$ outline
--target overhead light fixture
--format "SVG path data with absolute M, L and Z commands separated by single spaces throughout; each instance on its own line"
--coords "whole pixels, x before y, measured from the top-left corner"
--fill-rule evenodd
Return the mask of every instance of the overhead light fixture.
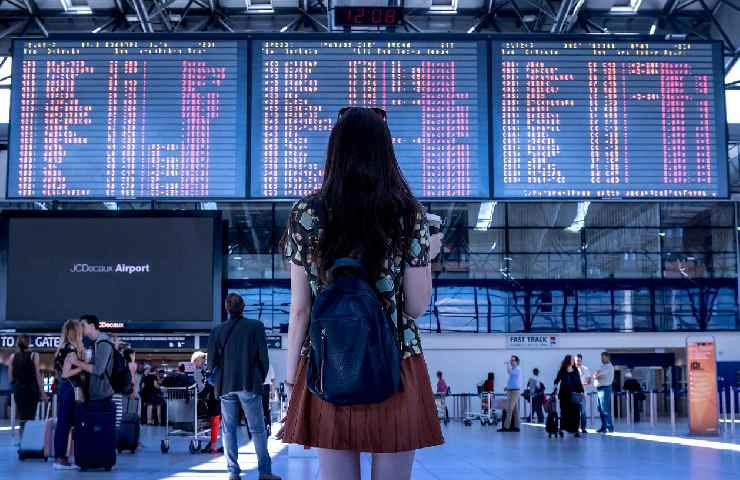
M 63 7 L 66 13 L 70 14 L 81 15 L 88 15 L 92 14 L 92 10 L 88 4 L 86 0 L 60 0 Z
M 630 5 L 624 5 L 614 6 L 610 8 L 609 12 L 613 14 L 620 14 L 633 15 L 637 13 L 641 5 L 642 0 L 630 0 Z
M 116 211 L 119 209 L 118 206 L 117 202 L 103 202 L 104 207 L 108 210 L 112 211 Z
M 653 23 L 651 26 L 649 34 L 651 35 L 655 35 L 657 28 L 657 23 Z
M 216 202 L 201 202 L 200 205 L 201 210 L 208 210 L 210 211 L 217 210 L 217 206 Z

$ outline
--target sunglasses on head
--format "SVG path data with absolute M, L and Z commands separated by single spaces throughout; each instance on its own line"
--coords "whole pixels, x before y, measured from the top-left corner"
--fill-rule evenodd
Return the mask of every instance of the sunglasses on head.
M 385 121 L 387 120 L 387 116 L 386 111 L 382 109 L 377 107 L 367 107 L 374 112 Z M 354 108 L 363 108 L 361 107 L 343 107 L 338 114 L 337 121 L 346 113 L 350 110 Z

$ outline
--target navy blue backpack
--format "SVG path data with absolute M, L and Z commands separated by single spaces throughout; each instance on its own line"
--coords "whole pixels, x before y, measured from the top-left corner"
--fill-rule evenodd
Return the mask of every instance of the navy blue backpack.
M 316 298 L 312 307 L 309 329 L 310 347 L 307 375 L 307 386 L 311 392 L 326 401 L 339 406 L 375 403 L 384 401 L 400 390 L 400 369 L 401 355 L 395 326 L 386 313 L 377 294 L 368 282 L 366 271 L 360 262 L 351 258 L 339 258 L 328 273 L 333 282 L 324 288 Z M 343 275 L 336 275 L 340 269 Z

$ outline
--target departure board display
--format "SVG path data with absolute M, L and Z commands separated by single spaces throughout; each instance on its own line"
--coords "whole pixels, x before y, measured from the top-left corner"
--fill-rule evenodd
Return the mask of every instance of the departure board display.
M 553 41 L 493 41 L 494 196 L 504 198 L 714 198 L 727 196 L 727 156 L 720 45 L 711 43 L 599 40 L 590 41 L 563 40 Z
M 246 95 L 238 91 L 244 88 L 247 50 L 246 41 L 228 40 L 108 39 L 95 37 L 81 40 L 19 40 L 14 43 L 12 117 L 7 196 L 18 198 L 118 198 L 243 197 L 246 192 Z
M 322 181 L 328 138 L 340 109 L 345 106 L 379 107 L 385 109 L 398 161 L 415 194 L 421 197 L 486 197 L 490 195 L 488 166 L 489 160 L 485 41 L 454 41 L 403 39 L 382 39 L 364 40 L 339 37 L 332 40 L 255 40 L 252 45 L 252 88 L 251 191 L 254 197 L 300 197 L 317 189 Z

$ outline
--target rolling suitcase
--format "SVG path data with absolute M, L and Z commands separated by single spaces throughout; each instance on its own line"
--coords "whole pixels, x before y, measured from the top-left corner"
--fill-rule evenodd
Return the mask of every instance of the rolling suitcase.
M 50 426 L 48 421 L 50 402 L 44 416 L 42 404 L 40 402 L 37 407 L 36 420 L 28 421 L 25 424 L 18 451 L 18 457 L 21 462 L 27 459 L 39 459 L 48 460 L 48 446 L 47 441 L 49 434 L 47 428 Z
M 557 412 L 552 411 L 547 414 L 546 423 L 546 431 L 548 435 L 548 438 L 552 438 L 553 435 L 557 436 L 559 433 L 559 418 Z
M 103 404 L 90 402 L 78 404 L 76 415 L 76 424 L 74 430 L 75 456 L 75 464 L 83 471 L 91 469 L 100 469 L 111 470 L 116 462 L 116 450 L 115 411 L 114 405 L 110 402 Z
M 125 450 L 135 453 L 139 443 L 140 431 L 140 420 L 138 414 L 134 413 L 124 413 L 120 425 L 117 432 L 117 449 L 118 453 L 122 453 Z

